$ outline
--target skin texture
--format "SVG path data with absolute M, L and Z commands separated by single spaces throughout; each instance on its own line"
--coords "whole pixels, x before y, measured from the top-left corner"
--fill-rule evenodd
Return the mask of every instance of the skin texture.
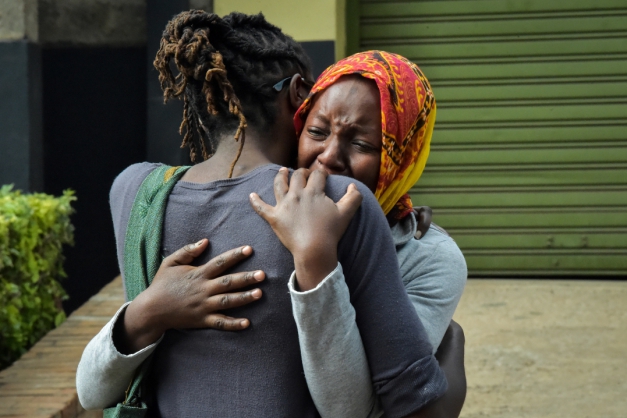
M 344 175 L 359 180 L 374 192 L 376 188 L 379 172 L 382 145 L 380 96 L 374 81 L 358 76 L 345 76 L 319 94 L 316 98 L 304 124 L 304 128 L 299 138 L 298 157 L 298 166 L 313 169 L 321 169 L 330 174 Z
M 235 273 L 230 275 L 219 276 L 225 271 L 251 255 L 253 251 L 249 246 L 240 247 L 221 254 L 200 267 L 191 267 L 190 263 L 208 247 L 208 240 L 204 239 L 194 244 L 189 244 L 164 259 L 151 285 L 130 304 L 124 313 L 124 320 L 117 323 L 113 338 L 117 349 L 123 354 L 131 354 L 155 342 L 167 329 L 178 328 L 196 328 L 207 327 L 226 330 L 240 330 L 248 327 L 250 321 L 241 318 L 237 319 L 223 315 L 219 311 L 244 305 L 259 299 L 263 292 L 258 288 L 240 292 L 224 293 L 255 285 L 265 279 L 265 274 L 261 271 Z
M 327 197 L 324 191 L 328 174 L 322 170 L 297 169 L 288 183 L 288 169 L 282 168 L 275 178 L 274 189 L 277 203 L 274 207 L 267 204 L 255 193 L 250 194 L 250 203 L 258 214 L 269 223 L 285 247 L 293 254 L 304 254 L 295 258 L 296 283 L 301 291 L 313 289 L 338 266 L 337 246 L 352 218 L 362 202 L 362 196 L 353 183 L 349 186 L 347 192 L 337 204 Z

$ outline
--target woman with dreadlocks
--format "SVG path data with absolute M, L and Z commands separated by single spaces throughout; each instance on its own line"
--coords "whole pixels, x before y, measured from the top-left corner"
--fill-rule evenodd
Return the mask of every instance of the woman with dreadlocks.
M 304 290 L 328 277 L 343 275 L 349 290 L 371 376 L 384 411 L 390 418 L 414 414 L 444 393 L 447 383 L 434 357 L 427 336 L 403 288 L 389 225 L 373 194 L 364 186 L 340 175 L 327 178 L 325 171 L 297 171 L 292 174 L 289 190 L 294 209 L 300 216 L 292 219 L 293 239 L 280 241 L 269 226 L 247 203 L 251 192 L 267 203 L 274 201 L 273 181 L 281 166 L 291 163 L 296 137 L 290 121 L 309 91 L 303 78 L 310 79 L 309 65 L 300 46 L 260 16 L 230 15 L 223 18 L 195 10 L 177 15 L 167 26 L 156 61 L 165 96 L 184 98 L 184 143 L 190 147 L 193 161 L 201 154 L 206 160 L 188 169 L 167 169 L 162 182 L 183 174 L 171 190 L 163 214 L 161 249 L 167 255 L 191 241 L 210 235 L 212 244 L 198 261 L 210 261 L 200 268 L 216 271 L 235 260 L 250 256 L 221 281 L 195 284 L 205 276 L 193 274 L 187 280 L 167 281 L 157 279 L 118 313 L 108 329 L 113 356 L 123 360 L 126 352 L 136 360 L 149 351 L 150 344 L 159 343 L 153 354 L 149 385 L 141 396 L 158 416 L 318 416 L 304 376 L 297 329 L 293 319 L 290 295 L 286 292 L 287 280 L 295 270 L 296 287 Z M 122 277 L 137 267 L 124 261 L 127 256 L 124 242 L 133 242 L 136 231 L 126 226 L 136 207 L 136 194 L 145 179 L 161 166 L 144 162 L 127 168 L 115 181 L 111 191 L 111 203 Z M 254 325 L 239 333 L 225 333 L 210 328 L 192 329 L 208 325 L 203 320 L 194 322 L 190 317 L 209 306 L 214 311 L 240 305 L 229 312 L 236 316 L 246 316 Z M 234 299 L 216 296 L 232 285 L 241 287 L 242 282 L 259 287 Z M 89 367 L 78 368 L 77 381 L 90 373 Z M 202 238 L 194 248 L 207 249 L 207 241 Z M 180 74 L 174 77 L 169 67 L 172 60 Z M 242 273 L 253 265 L 261 270 L 253 274 Z M 91 359 L 86 362 L 106 363 L 108 358 Z M 240 306 L 260 296 L 265 296 L 252 305 Z M 233 247 L 240 247 L 225 256 L 218 256 Z M 229 318 L 222 318 L 215 325 L 226 324 Z M 102 377 L 111 369 L 94 373 Z M 129 382 L 133 370 L 124 377 Z

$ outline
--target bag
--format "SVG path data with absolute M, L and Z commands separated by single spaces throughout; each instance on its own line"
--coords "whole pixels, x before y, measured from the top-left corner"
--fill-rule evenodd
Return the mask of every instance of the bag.
M 132 300 L 149 286 L 157 272 L 162 260 L 161 252 L 162 227 L 168 197 L 175 184 L 190 167 L 172 167 L 163 165 L 151 172 L 142 183 L 136 195 L 129 217 L 124 246 L 124 275 L 127 300 Z M 143 362 L 137 371 L 126 392 L 125 400 L 114 407 L 104 409 L 103 418 L 145 418 L 147 413 L 147 405 L 142 401 L 141 392 L 143 379 L 149 373 L 152 356 Z

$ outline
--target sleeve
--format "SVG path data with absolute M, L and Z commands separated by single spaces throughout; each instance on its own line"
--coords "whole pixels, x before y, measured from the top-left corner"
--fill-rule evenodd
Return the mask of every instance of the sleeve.
M 467 276 L 467 269 L 464 257 L 454 241 L 447 237 L 432 248 L 431 253 L 424 262 L 411 262 L 417 259 L 410 256 L 401 268 L 406 290 L 410 300 L 425 328 L 435 352 L 439 346 L 452 318 L 465 287 Z M 413 246 L 409 251 L 417 251 L 420 249 Z
M 376 418 L 383 415 L 372 386 L 370 372 L 360 334 L 355 321 L 355 311 L 351 305 L 349 292 L 345 283 L 341 264 L 314 289 L 300 293 L 295 288 L 295 272 L 290 278 L 288 285 L 291 297 L 294 317 L 297 325 L 303 366 L 310 393 L 318 411 L 323 418 L 346 417 L 369 417 Z
M 124 355 L 118 352 L 113 342 L 113 329 L 118 319 L 130 302 L 126 302 L 115 315 L 87 345 L 81 357 L 76 374 L 76 386 L 80 404 L 86 409 L 103 409 L 114 405 L 118 402 L 123 400 L 126 391 L 134 375 L 135 371 L 141 364 L 156 348 L 163 336 L 158 341 L 131 355 Z
M 338 253 L 350 294 L 351 303 L 354 307 L 357 323 L 370 369 L 375 392 L 379 397 L 384 411 L 389 418 L 407 416 L 440 397 L 446 391 L 447 385 L 446 379 L 435 358 L 425 330 L 409 300 L 401 279 L 395 248 L 387 221 L 373 195 L 365 186 L 357 182 L 364 199 L 360 207 L 339 244 Z M 334 196 L 328 194 L 336 200 L 346 191 L 345 187 Z

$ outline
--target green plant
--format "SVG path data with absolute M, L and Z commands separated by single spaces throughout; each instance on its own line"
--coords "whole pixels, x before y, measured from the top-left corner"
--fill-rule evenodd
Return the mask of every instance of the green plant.
M 69 220 L 73 210 L 70 203 L 76 199 L 71 191 L 65 191 L 62 196 L 56 197 L 40 193 L 26 194 L 13 190 L 11 185 L 0 187 L 0 369 L 7 367 L 51 329 L 63 322 L 66 317 L 61 305 L 61 300 L 67 297 L 58 280 L 64 276 L 62 248 L 64 244 L 73 244 L 73 227 Z

